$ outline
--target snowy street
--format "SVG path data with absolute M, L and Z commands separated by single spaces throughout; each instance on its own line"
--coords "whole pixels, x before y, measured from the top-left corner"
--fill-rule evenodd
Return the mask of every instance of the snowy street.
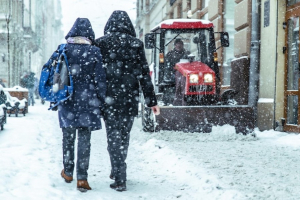
M 36 106 L 29 106 L 29 112 L 25 117 L 21 115 L 8 117 L 4 130 L 0 132 L 0 183 L 0 200 L 57 199 L 61 200 L 72 199 L 105 200 L 115 199 L 130 200 L 161 200 L 168 199 L 197 200 L 209 200 L 226 199 L 230 200 L 267 199 L 294 200 L 299 199 L 300 193 L 300 135 L 277 132 L 272 130 L 262 132 L 255 130 L 257 137 L 236 135 L 232 126 L 214 127 L 212 133 L 207 134 L 163 131 L 158 133 L 146 133 L 141 130 L 141 118 L 136 118 L 131 134 L 127 166 L 127 192 L 118 192 L 113 190 L 108 186 L 113 181 L 109 179 L 110 165 L 108 156 L 105 129 L 98 131 L 92 132 L 91 147 L 91 154 L 88 180 L 92 190 L 85 193 L 76 190 L 76 172 L 72 183 L 65 183 L 60 174 L 63 167 L 62 162 L 62 133 L 58 123 L 57 112 L 48 111 L 48 103 L 43 105 L 37 100 Z

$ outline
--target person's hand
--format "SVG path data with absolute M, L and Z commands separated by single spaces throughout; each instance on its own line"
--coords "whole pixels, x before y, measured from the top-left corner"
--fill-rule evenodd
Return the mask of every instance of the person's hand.
M 50 108 L 54 106 L 56 103 L 57 102 L 50 102 Z M 58 110 L 58 106 L 55 107 L 50 110 L 54 111 L 57 111 Z
M 160 114 L 160 110 L 159 106 L 156 105 L 156 106 L 151 107 L 152 110 L 155 115 L 159 115 Z

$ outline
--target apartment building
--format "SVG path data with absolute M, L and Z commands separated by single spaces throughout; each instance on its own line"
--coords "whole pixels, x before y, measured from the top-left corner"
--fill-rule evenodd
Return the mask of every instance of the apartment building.
M 57 46 L 57 41 L 60 41 L 63 36 L 63 32 L 61 29 L 61 16 L 62 18 L 60 2 L 59 0 L 46 0 L 42 1 L 34 0 L 0 0 L 0 53 L 1 57 L 0 64 L 0 78 L 6 81 L 7 86 L 12 87 L 19 84 L 20 78 L 24 72 L 32 71 L 39 75 L 41 68 L 53 51 Z

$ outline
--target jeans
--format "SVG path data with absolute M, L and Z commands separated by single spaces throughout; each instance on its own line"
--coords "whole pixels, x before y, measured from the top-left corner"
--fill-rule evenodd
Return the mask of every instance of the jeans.
M 90 148 L 91 144 L 90 145 L 91 132 L 89 128 L 83 127 L 85 128 L 62 128 L 63 136 L 63 141 L 62 139 L 63 147 L 63 162 L 65 174 L 68 176 L 72 176 L 73 178 L 74 164 L 74 146 L 76 135 L 76 130 L 78 130 L 78 138 L 77 155 L 76 172 L 77 176 L 77 180 L 87 180 L 88 175 L 87 171 L 89 167 L 90 152 Z

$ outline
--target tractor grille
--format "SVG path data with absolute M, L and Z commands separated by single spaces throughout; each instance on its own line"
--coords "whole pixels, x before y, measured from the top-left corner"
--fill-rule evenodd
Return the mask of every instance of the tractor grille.
M 191 85 L 193 86 L 189 86 L 189 92 L 204 92 L 204 91 L 208 92 L 213 91 L 213 86 L 211 85 Z

